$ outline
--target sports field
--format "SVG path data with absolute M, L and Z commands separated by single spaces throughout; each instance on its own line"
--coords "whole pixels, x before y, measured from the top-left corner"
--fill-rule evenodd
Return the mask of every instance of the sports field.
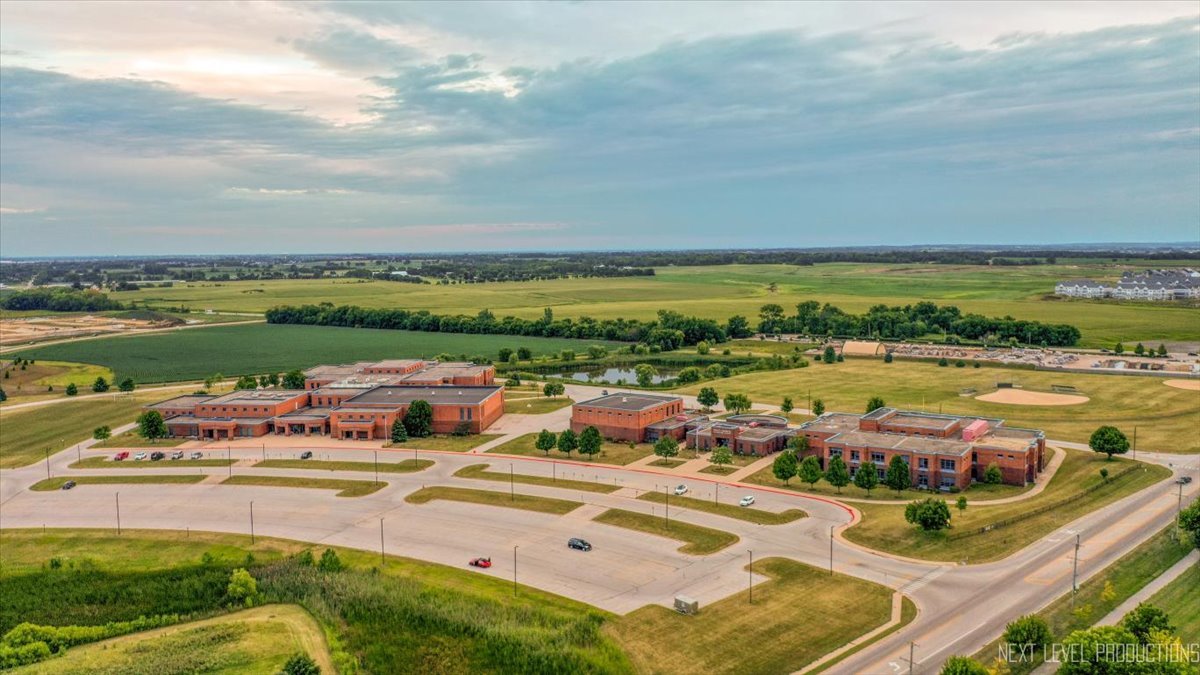
M 440 353 L 471 356 L 480 355 L 494 358 L 501 347 L 528 347 L 535 355 L 553 353 L 565 349 L 581 352 L 589 345 L 600 343 L 614 350 L 621 343 L 533 337 L 455 334 L 290 325 L 245 324 L 137 336 L 90 340 L 29 349 L 13 354 L 29 358 L 95 364 L 109 368 L 117 378 L 132 377 L 139 383 L 148 383 L 202 379 L 215 373 L 234 375 L 278 372 L 321 364 L 392 358 L 431 358 Z
M 1083 346 L 1111 346 L 1116 341 L 1196 340 L 1200 330 L 1200 314 L 1195 309 L 1161 304 L 1133 304 L 1045 299 L 1059 279 L 1083 277 L 1114 279 L 1127 267 L 1085 263 L 1031 266 L 994 266 L 836 263 L 807 266 L 771 265 L 741 265 L 658 268 L 654 277 L 564 279 L 527 282 L 446 285 L 421 285 L 349 279 L 293 280 L 177 284 L 173 287 L 111 294 L 114 299 L 202 309 L 261 312 L 275 305 L 329 302 L 374 307 L 394 307 L 452 314 L 474 314 L 481 309 L 527 318 L 538 316 L 549 306 L 560 316 L 651 318 L 662 308 L 722 320 L 737 313 L 753 318 L 762 304 L 775 302 L 789 309 L 802 300 L 832 303 L 847 311 L 861 312 L 876 304 L 904 305 L 924 300 L 957 305 L 965 312 L 1077 325 L 1083 333 Z M 1186 261 L 1196 267 L 1200 261 Z
M 870 396 L 879 395 L 890 407 L 1004 418 L 1009 426 L 1043 429 L 1050 439 L 1087 443 L 1091 433 L 1100 425 L 1116 425 L 1132 438 L 1136 424 L 1138 450 L 1194 453 L 1200 452 L 1200 439 L 1194 431 L 1200 427 L 1200 393 L 1165 386 L 1160 378 L 1063 373 L 1002 368 L 964 368 L 940 367 L 932 363 L 897 360 L 889 365 L 874 359 L 850 359 L 842 363 L 829 364 L 815 363 L 808 368 L 754 373 L 692 385 L 677 391 L 695 395 L 702 386 L 714 386 L 722 397 L 728 393 L 746 393 L 755 402 L 777 403 L 784 395 L 792 397 L 796 407 L 807 407 L 810 397 L 822 399 L 827 411 L 862 413 Z M 998 381 L 1018 383 L 1027 391 L 1052 392 L 1052 385 L 1071 385 L 1090 400 L 1076 405 L 1035 406 L 992 403 L 959 393 L 971 387 L 980 395 L 993 391 Z

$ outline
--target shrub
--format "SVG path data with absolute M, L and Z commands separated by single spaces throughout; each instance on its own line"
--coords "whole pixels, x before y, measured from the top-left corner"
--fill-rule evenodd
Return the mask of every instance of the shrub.
M 318 569 L 325 572 L 338 572 L 344 569 L 344 566 L 336 552 L 332 549 L 327 548 L 322 554 L 317 565 Z
M 943 666 L 940 675 L 989 675 L 989 670 L 984 666 L 970 657 L 960 656 L 950 656 Z
M 966 366 L 966 362 L 960 359 L 955 362 L 955 367 L 958 368 L 962 368 Z
M 924 500 L 913 501 L 906 505 L 905 512 L 905 521 L 916 525 L 926 532 L 939 531 L 950 526 L 951 515 L 948 505 L 943 499 L 929 498 Z
M 1040 651 L 1043 645 L 1050 643 L 1054 639 L 1049 625 L 1044 619 L 1036 615 L 1024 615 L 1007 624 L 1002 639 L 1009 644 L 1022 646 L 1033 645 L 1036 651 Z
M 288 659 L 281 672 L 281 675 L 319 675 L 321 671 L 314 660 L 307 655 L 302 653 L 297 653 Z
M 984 474 L 984 483 L 991 485 L 997 485 L 1003 483 L 1003 475 L 999 466 L 995 463 L 991 463 L 986 467 Z
M 243 604 L 247 607 L 253 606 L 254 600 L 257 595 L 257 583 L 253 576 L 244 568 L 237 568 L 231 573 L 226 593 L 233 602 Z
M 947 367 L 948 365 L 948 361 L 947 359 L 943 357 L 944 358 L 940 358 L 937 364 L 940 367 Z
M 457 424 L 452 432 L 452 436 L 461 437 L 468 436 L 471 431 L 471 426 L 469 422 L 465 421 L 462 421 Z

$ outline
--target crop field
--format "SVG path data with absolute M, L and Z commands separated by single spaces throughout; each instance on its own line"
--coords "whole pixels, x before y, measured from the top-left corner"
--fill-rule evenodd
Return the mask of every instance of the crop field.
M 827 411 L 862 413 L 870 396 L 879 395 L 889 406 L 936 412 L 1004 418 L 1009 426 L 1043 429 L 1051 439 L 1086 443 L 1094 430 L 1101 425 L 1116 425 L 1131 437 L 1137 427 L 1137 449 L 1185 453 L 1200 453 L 1200 439 L 1194 432 L 1200 425 L 1200 394 L 1164 385 L 1160 378 L 1048 372 L 1002 368 L 965 368 L 939 367 L 933 363 L 898 360 L 888 365 L 879 360 L 849 359 L 842 363 L 813 365 L 802 369 L 752 373 L 689 386 L 677 391 L 695 395 L 702 386 L 714 386 L 720 394 L 744 393 L 757 402 L 777 403 L 783 396 L 791 396 L 798 408 L 808 407 L 808 396 L 822 399 Z M 980 395 L 994 390 L 996 381 L 1017 382 L 1026 390 L 1049 392 L 1054 385 L 1072 385 L 1091 400 L 1082 404 L 1062 406 L 1038 406 L 991 403 L 959 395 L 964 388 L 975 388 Z
M 14 354 L 37 360 L 48 359 L 101 365 L 111 370 L 117 378 L 132 377 L 139 383 L 150 383 L 202 379 L 215 373 L 233 375 L 278 372 L 321 364 L 392 358 L 431 358 L 439 354 L 495 356 L 500 347 L 528 347 L 535 355 L 554 353 L 564 349 L 583 351 L 590 344 L 602 344 L 615 349 L 620 343 L 532 337 L 454 334 L 291 325 L 243 324 L 138 336 L 90 340 L 28 349 Z
M 741 265 L 657 268 L 655 277 L 562 279 L 528 282 L 447 285 L 423 285 L 344 279 L 188 283 L 165 289 L 158 288 L 111 294 L 116 300 L 227 311 L 262 312 L 275 305 L 327 302 L 375 307 L 398 307 L 442 313 L 474 314 L 481 309 L 528 318 L 538 316 L 549 306 L 559 316 L 650 318 L 661 308 L 722 320 L 737 313 L 754 318 L 761 304 L 776 303 L 788 308 L 805 299 L 831 303 L 848 311 L 861 312 L 878 303 L 902 305 L 924 300 L 959 306 L 965 312 L 1077 325 L 1083 333 L 1083 346 L 1110 346 L 1116 341 L 1195 340 L 1200 331 L 1200 316 L 1195 309 L 1166 304 L 1127 304 L 1047 299 L 1058 279 L 1084 277 L 1115 280 L 1128 266 L 1082 261 L 1077 264 L 990 267 L 946 265 L 833 263 L 809 266 L 769 265 Z M 1197 267 L 1200 261 L 1179 261 Z

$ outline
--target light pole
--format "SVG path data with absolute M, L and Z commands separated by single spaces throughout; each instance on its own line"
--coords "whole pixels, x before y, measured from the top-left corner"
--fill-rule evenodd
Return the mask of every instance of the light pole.
M 718 504 L 719 492 L 719 483 L 714 483 L 715 490 L 714 491 L 714 504 Z
M 228 473 L 231 478 L 232 475 L 232 468 L 231 451 L 229 447 L 227 447 L 227 463 Z
M 1072 597 L 1072 605 L 1074 605 L 1074 600 L 1078 590 L 1077 576 L 1077 572 L 1080 544 L 1080 534 L 1076 533 L 1075 551 L 1073 561 L 1073 573 L 1072 584 L 1073 588 Z
M 120 509 L 119 506 L 119 491 L 115 493 L 116 507 L 116 511 L 117 531 L 118 537 L 121 533 Z
M 250 525 L 251 543 L 253 546 L 255 542 L 254 521 L 254 515 L 253 508 L 254 502 L 250 501 L 249 505 L 250 517 Z
M 380 544 L 381 568 L 385 563 L 384 536 L 384 518 L 380 518 Z
M 670 490 L 669 485 L 664 486 L 664 512 L 665 526 L 669 529 L 669 496 Z
M 514 544 L 513 551 L 513 592 L 514 598 L 517 594 L 517 554 L 518 546 Z
M 49 451 L 48 447 L 45 451 L 45 463 L 46 467 L 47 479 L 50 479 L 51 475 L 50 473 L 49 456 Z
M 834 532 L 837 525 L 830 525 L 830 564 L 829 566 L 831 577 L 834 573 L 834 565 L 833 561 L 834 545 Z
M 378 453 L 377 449 L 374 453 L 374 465 L 375 483 L 377 484 L 379 483 L 378 474 Z
M 510 463 L 510 501 L 515 502 L 515 480 L 514 473 L 513 464 Z
M 749 604 L 753 605 L 753 551 L 748 549 L 749 557 L 749 577 L 748 582 L 749 600 Z
M 914 668 L 914 658 L 915 646 L 916 646 L 914 641 L 910 641 L 909 667 L 909 675 L 912 675 Z

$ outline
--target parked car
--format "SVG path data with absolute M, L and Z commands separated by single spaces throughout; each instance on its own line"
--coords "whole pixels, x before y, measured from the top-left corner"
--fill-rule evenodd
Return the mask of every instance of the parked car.
M 70 490 L 76 486 L 76 482 L 72 480 L 69 480 L 62 484 L 61 489 L 64 490 Z
M 302 453 L 301 452 L 300 459 L 308 459 L 312 458 L 314 452 L 310 451 L 306 451 Z
M 755 497 L 748 495 L 742 498 L 739 502 L 739 506 L 744 507 L 749 507 L 755 503 Z
M 469 565 L 472 566 L 482 568 L 490 568 L 492 564 L 490 557 L 479 557 L 469 561 Z
M 181 449 L 172 453 L 170 459 L 173 460 L 178 460 L 184 458 L 184 453 Z
M 1176 482 L 1183 485 L 1190 484 L 1193 480 L 1191 476 L 1185 475 L 1178 478 Z
M 195 460 L 202 459 L 203 457 L 203 453 L 198 451 L 194 452 L 192 452 L 189 459 Z
M 165 453 L 159 451 L 155 451 L 150 454 L 150 461 L 157 461 L 161 460 L 165 458 Z
M 133 459 L 137 461 L 145 460 L 147 457 L 147 453 L 143 451 L 135 454 Z
M 674 495 L 679 496 L 686 494 L 689 490 L 687 486 L 683 484 L 679 484 L 674 490 Z
M 578 538 L 572 538 L 568 540 L 568 547 L 572 549 L 583 551 L 588 551 L 592 550 L 592 545 L 585 540 Z
M 122 451 L 115 454 L 112 461 L 122 461 L 128 459 L 130 453 L 127 451 Z

